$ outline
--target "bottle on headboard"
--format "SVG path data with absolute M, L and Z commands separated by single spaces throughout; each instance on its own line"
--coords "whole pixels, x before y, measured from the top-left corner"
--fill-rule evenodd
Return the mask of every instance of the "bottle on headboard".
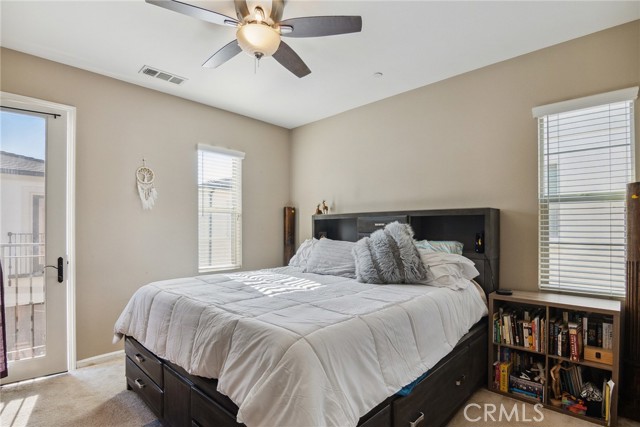
M 484 253 L 484 233 L 476 233 L 475 240 L 474 249 L 476 253 Z

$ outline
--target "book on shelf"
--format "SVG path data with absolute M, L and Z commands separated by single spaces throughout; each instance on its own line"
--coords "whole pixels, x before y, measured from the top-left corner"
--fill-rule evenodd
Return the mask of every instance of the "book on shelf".
M 540 319 L 540 332 L 539 336 L 538 351 L 543 353 L 544 349 L 544 344 L 546 341 L 546 333 L 547 335 L 546 328 L 546 320 L 544 317 Z
M 498 360 L 496 360 L 493 365 L 494 367 L 494 377 L 493 387 L 496 391 L 500 389 L 500 370 L 501 370 L 500 366 L 501 362 Z
M 533 337 L 532 344 L 532 348 L 534 351 L 538 351 L 538 347 L 537 346 L 538 342 L 537 338 L 538 330 L 537 319 L 538 318 L 534 317 L 531 322 L 532 333 Z
M 517 337 L 517 345 L 521 346 L 526 347 L 526 345 L 524 341 L 524 321 L 525 320 L 521 319 L 520 320 L 516 320 L 516 325 L 517 325 L 516 329 Z
M 600 321 L 596 324 L 596 346 L 599 347 L 603 347 L 603 323 L 604 322 Z
M 549 319 L 548 328 L 549 332 L 548 349 L 547 348 L 548 353 L 553 355 L 557 354 L 557 344 L 558 326 L 556 318 L 553 317 Z
M 612 395 L 614 386 L 615 386 L 614 382 L 610 379 L 607 381 L 606 379 L 603 385 L 603 392 L 604 396 L 603 403 L 603 416 L 608 427 L 610 424 L 611 418 L 610 418 Z
M 524 347 L 527 348 L 531 348 L 532 346 L 533 340 L 533 336 L 531 333 L 531 329 L 530 322 L 528 321 L 523 320 L 523 325 L 522 323 L 523 331 L 523 339 Z
M 543 396 L 541 395 L 517 388 L 510 388 L 508 392 L 521 395 L 530 399 L 535 399 L 540 401 L 541 402 L 545 401 L 544 400 Z
M 502 341 L 501 335 L 502 337 L 500 325 L 501 323 L 499 319 L 500 319 L 500 313 L 496 312 L 494 313 L 493 314 L 493 342 L 497 343 L 501 343 Z
M 571 361 L 580 361 L 582 358 L 583 345 L 582 330 L 582 322 L 569 322 L 568 326 L 569 334 L 569 357 Z
M 557 355 L 561 357 L 568 357 L 568 353 L 569 348 L 568 343 L 568 324 L 563 324 L 559 326 L 558 341 Z
M 500 391 L 507 392 L 509 391 L 509 378 L 511 371 L 512 365 L 512 361 L 507 361 L 509 362 L 503 361 L 505 362 L 500 362 Z
M 605 349 L 612 349 L 613 347 L 613 324 L 607 321 L 603 321 L 602 325 L 603 333 L 603 346 L 601 346 Z

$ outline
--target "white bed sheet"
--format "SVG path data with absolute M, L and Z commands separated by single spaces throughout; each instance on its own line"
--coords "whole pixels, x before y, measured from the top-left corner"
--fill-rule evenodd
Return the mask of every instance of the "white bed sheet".
M 237 420 L 251 426 L 356 426 L 359 418 L 389 396 L 427 371 L 452 350 L 461 337 L 488 311 L 476 286 L 458 290 L 420 285 L 371 285 L 340 277 L 302 273 L 298 268 L 284 267 L 275 269 L 201 276 L 155 282 L 140 288 L 130 300 L 115 325 L 116 337 L 132 336 L 155 354 L 182 367 L 192 374 L 218 379 L 218 391 L 228 396 L 239 408 Z

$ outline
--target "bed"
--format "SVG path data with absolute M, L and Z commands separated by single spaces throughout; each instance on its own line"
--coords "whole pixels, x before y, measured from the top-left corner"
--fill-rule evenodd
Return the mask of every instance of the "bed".
M 430 425 L 443 425 L 468 396 L 485 381 L 487 329 L 480 310 L 483 295 L 497 288 L 499 212 L 493 208 L 349 214 L 314 216 L 313 236 L 354 242 L 395 221 L 412 225 L 416 239 L 453 240 L 464 243 L 464 255 L 474 262 L 480 275 L 476 279 L 482 290 L 471 287 L 461 292 L 421 285 L 368 285 L 340 276 L 309 273 L 295 267 L 184 278 L 150 284 L 137 291 L 116 324 L 116 333 L 125 336 L 127 387 L 137 392 L 167 426 L 238 426 L 240 420 L 249 426 L 328 425 L 377 427 L 418 426 L 427 418 Z M 396 394 L 409 383 L 414 388 L 404 396 Z

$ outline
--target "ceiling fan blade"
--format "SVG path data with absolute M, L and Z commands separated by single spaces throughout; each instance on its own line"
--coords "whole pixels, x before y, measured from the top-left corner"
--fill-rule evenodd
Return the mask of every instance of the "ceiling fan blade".
M 301 78 L 311 73 L 310 69 L 307 66 L 291 47 L 281 40 L 278 50 L 273 54 L 273 58 L 277 60 L 282 65 L 291 72 L 298 77 Z
M 247 0 L 235 0 L 234 2 L 237 16 L 239 21 L 241 21 L 250 14 L 246 1 Z
M 239 22 L 235 19 L 213 11 L 175 0 L 144 0 L 148 3 L 174 11 L 189 16 L 208 22 L 220 25 L 237 25 Z
M 211 56 L 202 66 L 209 68 L 216 68 L 231 59 L 243 50 L 239 47 L 237 39 L 232 41 L 223 47 Z
M 291 37 L 317 37 L 344 34 L 349 33 L 360 32 L 362 28 L 362 18 L 359 16 L 317 16 L 315 17 L 304 17 L 287 19 L 279 23 L 280 25 L 292 27 L 292 32 L 282 33 L 282 36 Z
M 284 0 L 271 0 L 271 7 L 269 18 L 275 23 L 279 22 L 282 17 L 283 12 L 284 8 Z M 237 16 L 239 21 L 243 21 L 247 16 L 251 15 L 247 4 L 247 0 L 234 0 L 235 7 Z
M 274 23 L 279 23 L 282 18 L 284 7 L 284 0 L 272 0 L 270 16 Z

